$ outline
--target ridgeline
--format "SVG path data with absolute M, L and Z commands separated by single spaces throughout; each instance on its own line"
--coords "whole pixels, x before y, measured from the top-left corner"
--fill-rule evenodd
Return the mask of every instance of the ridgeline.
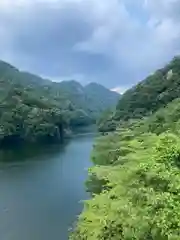
M 76 81 L 64 81 L 59 83 L 55 83 L 32 74 L 26 72 L 22 72 L 10 64 L 0 61 L 0 147 L 7 146 L 11 147 L 12 144 L 16 144 L 19 142 L 54 142 L 58 141 L 62 142 L 65 138 L 69 136 L 71 132 L 81 127 L 88 126 L 95 123 L 100 114 L 107 108 L 115 106 L 119 98 L 118 94 L 109 90 L 98 84 L 92 83 L 84 87 Z

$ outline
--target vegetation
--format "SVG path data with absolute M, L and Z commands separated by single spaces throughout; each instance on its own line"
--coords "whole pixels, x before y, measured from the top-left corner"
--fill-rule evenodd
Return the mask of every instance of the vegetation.
M 84 89 L 79 83 L 74 81 L 54 83 L 29 73 L 21 72 L 14 67 L 4 62 L 0 61 L 0 146 L 20 141 L 40 142 L 49 141 L 47 142 L 58 141 L 63 141 L 64 137 L 71 131 L 82 126 L 86 126 L 91 125 L 105 108 L 111 106 L 117 102 L 119 95 L 108 90 L 102 86 L 98 85 L 99 99 L 97 93 L 95 106 L 95 102 L 91 101 L 91 91 L 87 85 Z M 103 104 L 101 102 L 101 98 L 104 93 L 104 98 L 111 96 L 111 101 L 108 101 Z M 96 89 L 96 84 L 94 84 L 94 89 Z
M 174 81 L 163 93 L 167 92 L 163 102 L 154 97 L 155 95 L 162 96 L 160 92 L 156 91 L 148 92 L 150 95 L 146 102 L 143 101 L 143 111 L 136 115 L 136 107 L 140 105 L 140 99 L 147 94 L 147 88 L 155 86 L 160 86 L 161 78 L 155 80 L 151 78 L 152 82 L 149 80 L 140 84 L 141 90 L 137 90 L 139 85 L 125 94 L 119 102 L 117 109 L 114 115 L 119 121 L 119 125 L 115 132 L 110 133 L 97 139 L 92 155 L 92 159 L 94 166 L 89 171 L 89 178 L 87 182 L 87 188 L 92 194 L 92 199 L 85 202 L 83 211 L 79 218 L 77 226 L 70 239 L 76 240 L 111 240 L 128 240 L 132 239 L 137 240 L 176 240 L 180 239 L 180 203 L 179 199 L 180 193 L 180 140 L 179 136 L 180 126 L 180 98 L 174 97 L 171 90 L 176 85 Z M 175 58 L 164 70 L 163 74 L 169 72 L 169 66 L 177 66 L 178 58 Z M 177 76 L 179 69 L 174 67 L 173 74 L 168 74 L 167 82 L 174 77 L 173 75 Z M 124 111 L 125 116 L 121 116 L 122 112 L 122 107 L 120 103 L 128 107 L 127 111 Z M 138 94 L 133 98 L 133 92 Z M 126 118 L 129 121 L 123 122 Z M 157 106 L 153 105 L 157 101 Z
M 166 107 L 168 103 L 180 97 L 180 56 L 175 56 L 172 61 L 163 68 L 158 70 L 153 74 L 148 77 L 130 89 L 121 96 L 115 111 L 110 115 L 103 116 L 103 121 L 98 124 L 100 132 L 108 132 L 112 130 L 115 130 L 117 126 L 121 123 L 132 121 L 146 117 L 150 116 L 161 108 Z
M 100 118 L 98 118 L 97 124 L 99 132 L 110 132 L 116 130 L 116 126 L 117 122 L 113 119 L 113 111 L 112 109 L 108 109 L 102 113 Z
M 117 110 L 115 114 L 115 118 L 119 120 L 127 120 L 133 118 L 141 118 L 142 116 L 146 116 L 156 111 L 160 108 L 167 105 L 168 103 L 177 98 L 180 97 L 180 57 L 176 57 L 165 67 L 157 71 L 146 79 L 135 86 L 124 94 L 120 100 L 117 106 Z

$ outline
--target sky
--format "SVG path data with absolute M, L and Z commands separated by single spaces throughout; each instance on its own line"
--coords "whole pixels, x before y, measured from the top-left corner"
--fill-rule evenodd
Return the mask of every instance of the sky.
M 153 72 L 158 68 L 162 67 L 176 55 L 180 54 L 180 0 L 0 0 L 0 59 L 8 62 L 23 70 L 29 71 L 55 81 L 69 80 L 73 79 L 85 84 L 92 82 L 97 82 L 111 89 L 114 89 L 122 93 L 128 88 L 140 81 Z

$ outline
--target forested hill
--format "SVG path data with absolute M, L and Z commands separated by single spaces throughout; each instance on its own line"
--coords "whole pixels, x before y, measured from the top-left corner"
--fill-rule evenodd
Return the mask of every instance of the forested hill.
M 92 161 L 94 165 L 89 171 L 89 177 L 86 185 L 89 192 L 92 193 L 92 199 L 85 202 L 84 210 L 80 216 L 78 223 L 74 232 L 69 238 L 73 240 L 82 240 L 86 239 L 91 240 L 128 240 L 132 239 L 137 240 L 180 240 L 180 122 L 180 58 L 176 57 L 164 68 L 159 70 L 155 73 L 124 94 L 118 104 L 115 114 L 109 113 L 105 114 L 104 123 L 107 116 L 108 121 L 113 120 L 114 114 L 116 118 L 116 130 L 98 138 L 94 147 L 92 155 Z
M 104 132 L 115 130 L 117 125 L 121 122 L 125 122 L 129 120 L 136 119 L 140 119 L 148 116 L 152 114 L 172 101 L 177 98 L 180 98 L 180 57 L 178 55 L 172 59 L 172 61 L 163 68 L 159 69 L 154 73 L 127 91 L 121 96 L 119 100 L 115 112 L 108 112 L 102 115 L 98 122 L 99 131 Z
M 148 77 L 143 81 L 138 84 L 129 90 L 123 95 L 118 104 L 116 114 L 116 119 L 118 120 L 122 119 L 125 120 L 133 118 L 137 118 L 151 114 L 157 110 L 161 107 L 165 106 L 174 99 L 180 97 L 180 57 L 175 57 L 170 63 L 163 68 L 158 70 L 153 74 Z
M 36 92 L 36 88 L 43 93 L 41 97 L 47 98 L 48 97 L 52 100 L 58 101 L 66 110 L 67 108 L 65 102 L 69 102 L 77 109 L 81 109 L 85 111 L 91 118 L 91 115 L 96 118 L 100 113 L 108 108 L 114 107 L 119 99 L 120 95 L 118 93 L 111 91 L 103 86 L 99 84 L 95 83 L 91 83 L 84 87 L 78 82 L 73 80 L 68 81 L 64 81 L 57 83 L 47 80 L 35 75 L 26 72 L 22 72 L 13 66 L 5 62 L 0 61 L 0 69 L 1 91 L 3 92 L 11 87 L 17 86 L 22 87 L 29 90 L 31 89 L 37 93 L 33 93 L 37 98 L 41 95 Z
M 64 81 L 56 84 L 57 89 L 68 99 L 70 100 L 73 105 L 77 108 L 83 109 L 88 115 L 94 119 L 96 119 L 100 116 L 102 112 L 109 108 L 115 107 L 120 97 L 118 93 L 110 91 L 110 90 L 99 84 L 95 83 L 91 83 L 87 85 L 84 87 L 79 83 L 76 81 L 72 80 L 70 81 Z
M 96 94 L 95 102 L 92 98 L 93 94 L 90 90 L 88 86 L 84 87 L 75 81 L 71 81 L 56 83 L 50 81 L 29 73 L 19 71 L 18 69 L 11 65 L 0 60 L 0 143 L 20 139 L 18 140 L 38 141 L 62 139 L 63 138 L 62 134 L 77 127 L 92 124 L 103 110 L 110 107 L 114 107 L 118 100 L 119 95 L 103 87 L 98 85 L 98 90 L 96 93 L 101 89 L 100 95 Z M 102 101 L 102 91 L 104 98 L 110 99 L 108 101 Z

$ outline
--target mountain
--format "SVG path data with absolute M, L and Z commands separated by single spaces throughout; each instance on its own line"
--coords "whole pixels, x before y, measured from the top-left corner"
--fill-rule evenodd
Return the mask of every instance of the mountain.
M 71 130 L 94 123 L 101 113 L 103 111 L 107 108 L 115 106 L 115 105 L 118 100 L 118 95 L 103 87 L 98 86 L 98 89 L 94 88 L 84 87 L 79 83 L 73 80 L 71 81 L 64 81 L 59 83 L 55 83 L 30 73 L 20 71 L 13 66 L 0 60 L 0 143 L 5 142 L 21 140 L 31 141 L 52 140 L 60 139 L 64 138 L 64 132 Z M 101 97 L 107 98 L 110 101 L 101 102 Z M 95 101 L 91 98 L 96 91 L 96 97 Z M 101 94 L 103 88 L 104 95 Z M 99 92 L 99 100 L 98 97 L 98 90 Z
M 88 115 L 96 118 L 102 112 L 108 108 L 114 107 L 119 99 L 120 95 L 117 93 L 113 92 L 101 85 L 96 83 L 91 83 L 84 87 L 78 82 L 74 80 L 58 82 L 52 82 L 30 73 L 24 72 L 19 71 L 18 69 L 11 65 L 5 62 L 0 61 L 0 70 L 1 90 L 3 93 L 5 88 L 6 90 L 15 85 L 18 86 L 18 85 L 32 90 L 31 94 L 35 95 L 39 91 L 43 92 L 41 97 L 50 97 L 49 101 L 53 99 L 59 101 L 58 106 L 59 104 L 63 107 L 67 108 L 67 104 L 71 104 L 77 109 L 81 109 L 85 111 Z
M 118 100 L 119 100 L 120 96 L 118 93 L 111 91 L 103 86 L 97 83 L 91 83 L 86 86 L 85 87 L 85 92 L 91 102 L 91 104 L 94 109 L 91 110 L 101 111 L 101 112 L 116 105 Z
M 109 127 L 114 127 L 109 125 L 111 120 L 116 122 L 113 132 L 98 137 L 94 146 L 91 159 L 93 164 L 88 172 L 89 176 L 86 182 L 87 189 L 91 194 L 91 199 L 85 202 L 83 211 L 79 217 L 74 230 L 70 237 L 70 240 L 78 240 L 91 239 L 118 240 L 116 239 L 127 240 L 133 239 L 140 240 L 155 240 L 180 239 L 180 233 L 179 229 L 180 223 L 180 203 L 179 199 L 180 193 L 180 57 L 175 57 L 170 63 L 147 78 L 126 92 L 119 101 L 115 113 L 107 112 L 103 119 L 104 126 Z
M 73 105 L 77 108 L 83 109 L 88 115 L 94 119 L 98 118 L 101 114 L 104 111 L 109 108 L 111 108 L 115 107 L 120 97 L 118 93 L 110 91 L 110 90 L 99 84 L 95 83 L 91 83 L 87 85 L 84 88 L 79 82 L 72 80 L 70 81 L 65 81 L 58 83 L 56 83 L 56 88 L 60 91 L 70 100 Z
M 175 99 L 180 97 L 180 56 L 176 56 L 163 68 L 159 69 L 142 81 L 137 84 L 120 96 L 116 109 L 112 114 L 106 115 L 99 124 L 99 131 L 104 132 L 114 130 L 119 122 L 124 122 L 129 120 L 143 118 L 149 116 Z
M 115 118 L 118 120 L 122 119 L 123 120 L 127 120 L 131 118 L 140 118 L 149 115 L 170 102 L 174 99 L 180 97 L 180 57 L 177 56 L 168 64 L 163 68 L 158 70 L 153 74 L 149 76 L 144 80 L 126 92 L 121 98 L 118 103 Z

